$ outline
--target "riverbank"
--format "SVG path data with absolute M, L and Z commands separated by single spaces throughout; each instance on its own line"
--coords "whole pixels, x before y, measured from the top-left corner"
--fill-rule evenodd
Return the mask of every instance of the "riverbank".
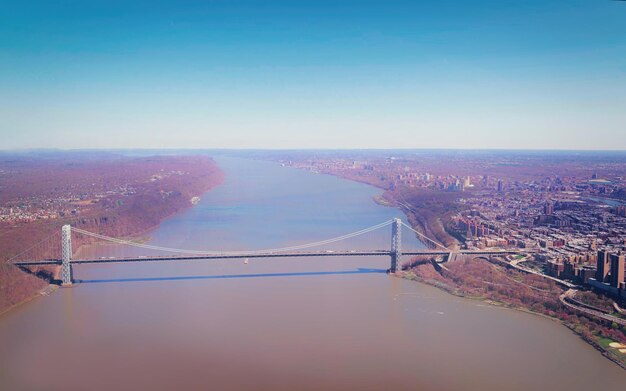
M 378 204 L 384 206 L 398 208 L 404 213 L 410 226 L 424 236 L 431 238 L 435 238 L 436 241 L 451 249 L 458 249 L 460 243 L 456 239 L 446 232 L 442 219 L 435 214 L 427 207 L 413 206 L 406 202 L 399 201 L 394 197 L 394 193 L 387 191 L 381 195 L 374 197 L 374 201 Z M 423 244 L 429 247 L 436 247 L 432 242 L 426 241 Z
M 10 306 L 0 311 L 0 320 L 4 316 L 9 314 L 15 309 L 42 297 L 48 296 L 57 290 L 61 286 L 54 284 L 47 284 L 41 289 L 33 295 L 27 297 L 21 301 Z
M 574 312 L 567 312 L 557 299 L 562 292 L 558 286 L 548 286 L 547 292 L 550 296 L 543 296 L 536 294 L 543 289 L 534 287 L 530 284 L 540 282 L 541 276 L 534 276 L 535 280 L 529 283 L 521 282 L 522 287 L 528 291 L 523 298 L 518 297 L 513 301 L 509 299 L 515 296 L 520 287 L 518 282 L 510 277 L 502 281 L 487 283 L 483 280 L 490 270 L 475 270 L 475 274 L 471 275 L 473 282 L 479 282 L 468 292 L 462 274 L 451 279 L 411 278 L 437 287 L 457 296 L 483 300 L 489 304 L 541 315 L 560 322 L 570 329 L 612 361 L 626 369 L 626 355 L 602 346 L 598 341 L 608 337 L 614 340 L 624 342 L 626 334 L 613 325 L 605 325 L 595 319 L 589 319 Z M 322 173 L 370 185 L 384 190 L 383 195 L 374 197 L 374 201 L 379 205 L 395 207 L 403 211 L 412 227 L 417 231 L 451 249 L 459 249 L 462 238 L 452 228 L 449 232 L 446 228 L 450 223 L 452 216 L 459 211 L 460 192 L 443 191 L 419 187 L 396 187 L 384 169 L 379 171 L 370 166 L 360 170 L 342 168 L 342 165 L 318 164 L 317 168 Z M 503 290 L 497 299 L 480 291 L 494 291 Z M 313 165 L 309 162 L 301 165 L 303 169 Z M 526 276 L 516 276 L 523 280 Z M 429 264 L 421 267 L 430 268 Z M 430 247 L 434 244 L 424 243 Z
M 620 331 L 583 316 L 560 305 L 558 298 L 563 290 L 552 281 L 542 280 L 538 276 L 526 275 L 515 270 L 500 269 L 484 260 L 477 259 L 473 260 L 457 261 L 447 265 L 447 269 L 438 272 L 429 264 L 409 265 L 408 269 L 400 273 L 400 277 L 435 287 L 455 296 L 480 301 L 490 305 L 510 309 L 540 316 L 560 323 L 569 329 L 603 355 L 626 370 L 626 355 L 610 347 L 608 343 L 602 344 L 605 340 L 624 343 L 626 338 Z
M 123 158 L 107 156 L 96 161 L 78 159 L 70 162 L 75 172 L 66 172 L 57 178 L 41 178 L 40 172 L 51 162 L 41 161 L 41 167 L 35 165 L 21 178 L 15 178 L 16 185 L 22 189 L 14 195 L 14 199 L 39 199 L 43 197 L 66 197 L 67 189 L 80 194 L 80 206 L 73 212 L 54 219 L 44 219 L 0 225 L 0 246 L 2 250 L 0 266 L 0 313 L 4 313 L 11 309 L 36 297 L 50 282 L 54 282 L 57 271 L 54 267 L 41 267 L 31 273 L 26 273 L 7 263 L 8 259 L 46 238 L 59 232 L 62 225 L 67 224 L 100 234 L 116 237 L 135 237 L 146 234 L 159 226 L 162 221 L 193 206 L 193 200 L 223 182 L 224 174 L 214 161 L 207 156 L 162 156 L 143 158 Z M 43 248 L 31 257 L 59 258 L 58 248 Z M 81 247 L 90 243 L 86 238 L 73 238 L 74 249 L 80 251 Z M 79 203 L 71 199 L 67 202 L 70 207 Z M 11 198 L 2 201 L 8 203 L 14 202 Z M 94 175 L 99 176 L 95 184 Z
M 373 175 L 366 176 L 350 171 L 344 171 L 328 169 L 323 169 L 321 173 L 369 185 L 384 190 L 382 194 L 373 198 L 374 202 L 382 206 L 393 207 L 402 210 L 413 229 L 451 249 L 459 248 L 460 244 L 457 238 L 450 234 L 446 228 L 452 214 L 458 210 L 457 200 L 460 196 L 459 193 L 432 190 L 420 188 L 404 189 L 391 188 L 388 181 L 383 179 L 379 176 Z M 433 246 L 433 243 L 425 242 L 425 246 Z

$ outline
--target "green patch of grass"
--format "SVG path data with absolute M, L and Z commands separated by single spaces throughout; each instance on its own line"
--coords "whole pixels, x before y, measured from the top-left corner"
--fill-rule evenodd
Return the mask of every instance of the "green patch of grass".
M 606 349 L 609 348 L 609 344 L 613 342 L 615 342 L 614 341 L 608 338 L 603 337 L 599 337 L 598 339 L 598 343 L 604 348 Z

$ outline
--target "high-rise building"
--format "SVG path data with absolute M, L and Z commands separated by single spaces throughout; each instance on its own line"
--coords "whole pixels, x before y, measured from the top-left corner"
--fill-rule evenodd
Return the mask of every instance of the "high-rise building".
M 597 265 L 596 280 L 599 282 L 609 282 L 608 278 L 610 270 L 610 265 L 609 254 L 604 250 L 600 250 L 597 254 Z
M 621 283 L 625 281 L 625 255 L 619 253 L 617 254 L 610 254 L 610 266 L 611 270 L 610 275 L 610 284 L 614 287 L 619 288 Z
M 548 215 L 552 215 L 554 212 L 554 207 L 552 203 L 550 202 L 548 202 L 544 207 L 544 214 Z
M 503 190 L 503 184 L 502 180 L 498 180 L 497 185 L 497 190 L 498 192 L 502 192 Z

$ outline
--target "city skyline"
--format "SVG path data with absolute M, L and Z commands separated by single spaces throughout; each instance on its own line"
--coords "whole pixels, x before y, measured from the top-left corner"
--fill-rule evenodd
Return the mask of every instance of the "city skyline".
M 626 150 L 626 55 L 625 3 L 572 1 L 508 3 L 487 1 L 430 3 L 397 1 L 393 2 L 304 2 L 296 5 L 285 2 L 189 3 L 184 6 L 168 2 L 127 4 L 98 2 L 68 6 L 34 2 L 6 5 L 0 20 L 0 131 L 3 149 L 60 148 L 121 148 L 390 149 L 405 148 L 591 150 Z

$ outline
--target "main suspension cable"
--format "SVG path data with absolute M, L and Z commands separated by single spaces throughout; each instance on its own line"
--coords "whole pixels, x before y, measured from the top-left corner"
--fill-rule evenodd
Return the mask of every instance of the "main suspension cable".
M 448 251 L 451 251 L 447 247 L 429 238 L 425 235 L 417 231 L 410 226 L 403 222 L 402 221 L 402 225 L 409 229 L 415 233 L 420 237 L 427 240 L 432 243 L 439 247 L 440 247 Z
M 133 242 L 128 240 L 114 238 L 73 227 L 71 228 L 73 232 L 110 242 L 140 248 L 182 254 L 205 255 L 223 255 L 236 254 L 251 255 L 273 253 L 298 250 L 324 245 L 352 238 L 381 228 L 391 224 L 391 220 L 378 224 L 364 229 L 340 236 L 320 241 L 299 245 L 271 249 L 234 251 L 197 250 L 180 249 L 167 247 L 157 246 Z
M 39 242 L 38 242 L 25 250 L 15 255 L 7 260 L 7 263 L 11 263 L 19 257 L 23 255 L 37 247 L 46 242 L 50 241 L 50 239 L 54 237 L 59 235 L 59 233 L 55 232 Z

